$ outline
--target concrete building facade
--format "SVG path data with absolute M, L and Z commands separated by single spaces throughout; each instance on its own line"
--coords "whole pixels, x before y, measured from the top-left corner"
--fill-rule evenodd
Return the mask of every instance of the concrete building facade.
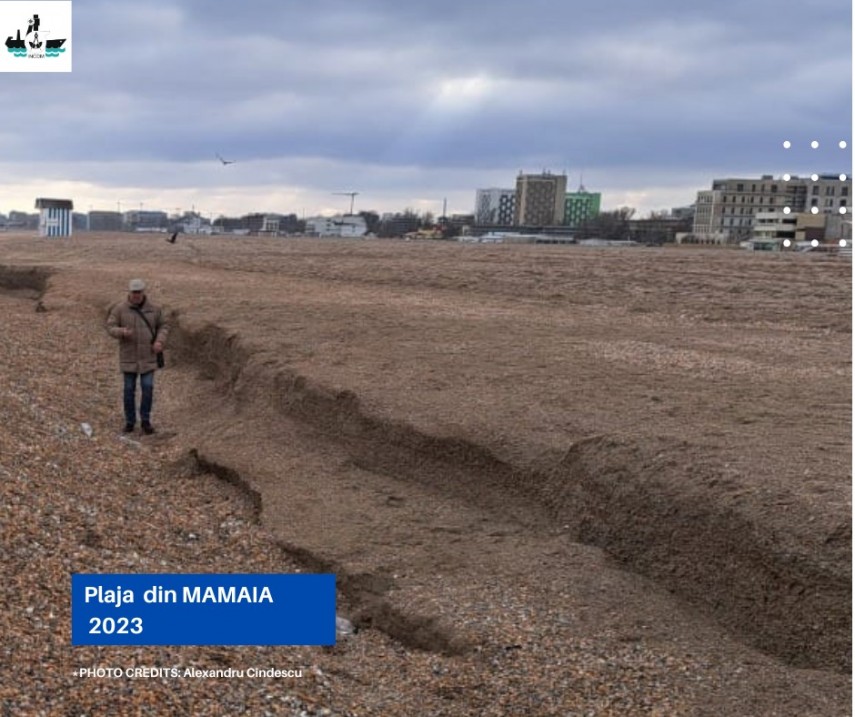
M 565 174 L 558 175 L 545 172 L 541 174 L 518 174 L 516 185 L 514 224 L 518 226 L 553 226 L 563 224 L 567 182 L 567 178 Z
M 123 217 L 121 213 L 117 211 L 107 211 L 93 210 L 88 213 L 88 227 L 90 231 L 98 231 L 102 232 L 113 231 L 121 231 L 123 228 Z
M 717 179 L 713 181 L 711 190 L 702 190 L 697 193 L 695 215 L 692 233 L 698 237 L 723 236 L 730 242 L 742 240 L 753 235 L 757 215 L 782 212 L 796 214 L 804 212 L 827 214 L 847 214 L 851 212 L 851 200 L 852 182 L 849 175 L 815 175 L 810 177 L 786 176 L 775 178 L 771 175 L 764 175 L 759 178 L 739 178 Z
M 777 239 L 782 241 L 785 239 L 796 240 L 796 234 L 797 214 L 791 213 L 786 214 L 782 211 L 774 212 L 758 212 L 755 216 L 752 239 L 757 240 L 770 240 Z
M 152 231 L 161 230 L 165 231 L 169 225 L 169 220 L 166 212 L 158 210 L 131 210 L 124 213 L 124 223 L 126 227 L 134 231 Z

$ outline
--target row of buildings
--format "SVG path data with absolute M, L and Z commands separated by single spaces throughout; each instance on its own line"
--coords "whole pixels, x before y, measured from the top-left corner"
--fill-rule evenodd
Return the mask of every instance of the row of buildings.
M 775 240 L 813 238 L 820 240 L 851 239 L 851 203 L 852 181 L 849 175 L 812 174 L 809 178 L 786 175 L 777 179 L 770 175 L 763 175 L 759 178 L 731 178 L 714 180 L 710 189 L 697 192 L 691 238 L 698 242 L 724 244 L 753 239 Z M 797 235 L 801 230 L 805 236 Z
M 125 212 L 93 210 L 87 213 L 73 212 L 73 200 L 40 198 L 36 202 L 37 214 L 13 211 L 7 216 L 0 215 L 0 230 L 37 230 L 44 236 L 69 235 L 76 231 L 111 232 L 155 232 L 164 233 L 174 231 L 197 234 L 209 233 L 257 234 L 303 233 L 306 223 L 299 220 L 295 214 L 276 214 L 254 213 L 238 217 L 219 217 L 213 220 L 193 211 L 177 215 L 168 215 L 165 211 L 152 210 L 148 211 L 134 210 Z
M 695 203 L 688 207 L 674 208 L 669 215 L 627 221 L 624 239 L 633 239 L 640 229 L 654 227 L 657 240 L 710 244 L 736 244 L 747 240 L 770 241 L 851 240 L 851 175 L 814 174 L 808 177 L 785 175 L 777 179 L 770 175 L 752 178 L 714 179 L 710 190 L 698 190 Z M 560 231 L 564 229 L 575 235 L 584 236 L 600 214 L 601 194 L 586 191 L 582 185 L 577 192 L 566 192 L 567 175 L 544 172 L 540 174 L 518 174 L 515 188 L 477 189 L 475 201 L 475 225 L 488 228 L 518 228 Z
M 554 174 L 545 171 L 539 174 L 518 174 L 515 188 L 498 188 L 480 189 L 476 191 L 474 218 L 477 225 L 490 226 L 512 226 L 533 227 L 564 226 L 570 229 L 576 229 L 600 212 L 601 194 L 589 192 L 581 184 L 577 192 L 567 192 L 567 174 Z
M 535 231 L 575 238 L 597 237 L 607 230 L 613 234 L 608 239 L 640 239 L 646 243 L 680 242 L 710 244 L 736 244 L 747 240 L 777 242 L 786 240 L 851 241 L 851 174 L 823 175 L 714 179 L 710 189 L 699 190 L 694 205 L 642 220 L 601 211 L 601 193 L 588 192 L 581 184 L 577 192 L 567 192 L 567 175 L 544 172 L 537 174 L 518 174 L 515 189 L 503 188 L 477 189 L 473 214 L 440 218 L 431 236 L 453 237 L 462 233 L 482 234 L 499 228 L 517 232 Z M 300 220 L 295 214 L 254 213 L 237 218 L 205 218 L 195 211 L 173 216 L 158 210 L 106 211 L 74 212 L 71 199 L 36 199 L 37 216 L 12 211 L 7 219 L 0 215 L 0 229 L 37 229 L 44 236 L 68 236 L 74 231 L 134 231 L 269 235 L 306 234 L 317 236 L 361 237 L 370 234 L 381 236 L 402 236 L 430 230 L 427 220 L 412 212 L 378 215 L 372 211 Z

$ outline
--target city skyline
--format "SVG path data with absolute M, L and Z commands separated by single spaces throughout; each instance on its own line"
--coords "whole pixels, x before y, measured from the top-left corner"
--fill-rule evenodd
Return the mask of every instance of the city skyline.
M 8 96 L 38 99 L 0 117 L 0 212 L 31 211 L 36 196 L 68 197 L 79 211 L 148 207 L 233 216 L 255 212 L 292 212 L 300 216 L 348 212 L 355 191 L 354 210 L 431 212 L 472 213 L 477 188 L 513 186 L 518 173 L 566 173 L 568 192 L 584 185 L 602 194 L 603 211 L 629 205 L 642 214 L 689 204 L 715 177 L 851 172 L 852 63 L 851 6 L 838 0 L 817 0 L 808 7 L 767 2 L 691 7 L 664 0 L 639 6 L 618 0 L 582 7 L 541 0 L 524 5 L 508 2 L 433 3 L 424 7 L 376 1 L 323 0 L 308 9 L 259 0 L 216 8 L 196 0 L 163 0 L 149 4 L 76 2 L 73 10 L 73 72 L 2 74 Z M 109 40 L 133 35 L 133 53 Z
M 249 216 L 294 216 L 301 220 L 324 217 L 349 216 L 351 212 L 338 209 L 330 209 L 325 212 L 302 215 L 292 209 L 277 208 L 264 211 L 254 208 L 233 213 L 204 211 L 192 205 L 188 208 L 177 207 L 145 206 L 144 202 L 136 206 L 127 202 L 118 202 L 115 208 L 93 206 L 83 207 L 69 197 L 52 197 L 56 199 L 73 201 L 75 214 L 102 213 L 116 213 L 124 216 L 147 212 L 164 214 L 171 220 L 195 215 L 204 220 L 231 219 Z M 648 212 L 639 212 L 637 207 L 626 205 L 619 207 L 600 207 L 601 192 L 582 185 L 574 188 L 567 185 L 565 196 L 567 200 L 579 194 L 597 196 L 597 211 L 606 212 L 626 208 L 633 209 L 635 218 L 639 219 L 651 215 L 670 214 L 672 210 L 685 210 L 694 207 L 701 195 L 707 193 L 711 187 L 724 180 L 742 179 L 746 181 L 759 181 L 763 179 L 772 179 L 785 184 L 789 182 L 801 183 L 817 181 L 820 185 L 830 180 L 833 185 L 847 177 L 851 183 L 851 175 L 826 173 L 818 173 L 810 176 L 788 175 L 775 176 L 767 174 L 750 176 L 732 174 L 711 178 L 705 186 L 697 188 L 693 193 L 691 201 L 679 206 L 666 207 Z M 442 210 L 436 212 L 430 207 L 422 211 L 415 210 L 412 206 L 398 207 L 382 211 L 369 207 L 355 209 L 351 201 L 350 208 L 355 216 L 365 213 L 375 214 L 380 217 L 403 214 L 413 212 L 419 216 L 432 215 L 435 219 L 443 216 Z M 447 211 L 446 217 L 474 216 L 476 223 L 479 212 L 478 202 L 482 193 L 508 192 L 515 196 L 517 189 L 510 187 L 493 187 L 475 189 L 473 205 L 470 209 L 458 212 Z M 35 215 L 37 211 L 21 207 L 13 207 L 9 210 L 0 210 L 0 217 L 6 217 L 11 213 Z M 360 194 L 357 192 L 337 192 L 333 194 Z M 487 221 L 480 223 L 493 224 L 503 222 Z M 532 173 L 529 177 L 537 177 L 541 173 Z M 547 171 L 542 176 L 555 175 Z M 852 210 L 848 209 L 845 213 L 850 214 Z M 507 224 L 514 223 L 512 218 Z

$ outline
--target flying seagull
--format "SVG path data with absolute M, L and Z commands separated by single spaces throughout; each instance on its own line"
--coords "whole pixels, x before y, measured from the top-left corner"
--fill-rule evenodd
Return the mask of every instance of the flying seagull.
M 217 157 L 221 162 L 224 165 L 235 163 L 235 160 L 228 160 L 224 159 L 221 155 L 217 154 L 216 155 Z

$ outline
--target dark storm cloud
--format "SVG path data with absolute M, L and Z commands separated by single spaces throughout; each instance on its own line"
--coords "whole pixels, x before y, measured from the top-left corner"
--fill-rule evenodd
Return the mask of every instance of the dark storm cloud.
M 756 171 L 786 171 L 841 160 L 829 147 L 849 135 L 851 124 L 851 5 L 841 0 L 804 2 L 636 3 L 620 0 L 581 4 L 559 0 L 404 3 L 382 0 L 356 1 L 208 3 L 198 0 L 140 3 L 76 1 L 74 7 L 74 71 L 69 75 L 4 75 L 6 95 L 39 97 L 22 113 L 0 116 L 0 162 L 27 162 L 35 145 L 54 160 L 116 167 L 123 162 L 196 164 L 213 160 L 216 151 L 249 162 L 329 161 L 352 165 L 526 171 L 589 167 L 679 171 L 727 166 L 756 167 Z M 814 138 L 823 140 L 824 157 L 807 147 Z M 787 137 L 796 143 L 788 154 L 780 146 Z

